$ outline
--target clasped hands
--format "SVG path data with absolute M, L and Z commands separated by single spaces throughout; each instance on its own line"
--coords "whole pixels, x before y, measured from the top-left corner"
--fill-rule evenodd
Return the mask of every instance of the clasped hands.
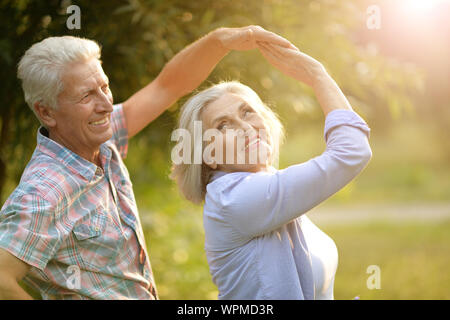
M 247 26 L 240 28 L 221 28 L 217 30 L 217 35 L 220 42 L 223 47 L 228 50 L 236 50 L 241 51 L 254 49 L 258 49 L 268 62 L 285 74 L 293 78 L 310 86 L 313 86 L 315 79 L 321 74 L 326 72 L 322 64 L 313 58 L 302 52 L 288 40 L 259 26 Z

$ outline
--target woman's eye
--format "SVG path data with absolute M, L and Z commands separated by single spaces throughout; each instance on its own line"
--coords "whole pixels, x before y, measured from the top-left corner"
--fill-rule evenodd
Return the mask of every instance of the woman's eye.
M 217 128 L 219 130 L 220 130 L 224 129 L 227 125 L 227 123 L 223 122 L 219 124 Z
M 244 117 L 248 116 L 249 114 L 253 113 L 253 110 L 249 109 L 246 109 L 244 112 Z

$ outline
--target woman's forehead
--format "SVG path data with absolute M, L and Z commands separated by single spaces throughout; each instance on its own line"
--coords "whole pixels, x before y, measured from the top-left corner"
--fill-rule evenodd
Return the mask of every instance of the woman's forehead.
M 202 117 L 204 121 L 210 123 L 214 122 L 214 119 L 228 115 L 232 115 L 239 111 L 243 106 L 248 105 L 252 105 L 249 99 L 244 96 L 233 93 L 225 93 L 218 99 L 206 106 L 202 112 Z

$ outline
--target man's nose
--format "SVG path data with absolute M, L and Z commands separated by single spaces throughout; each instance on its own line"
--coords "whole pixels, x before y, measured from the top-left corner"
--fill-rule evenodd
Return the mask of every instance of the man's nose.
M 112 112 L 113 110 L 113 105 L 110 96 L 102 91 L 99 95 L 99 98 L 96 104 L 96 110 L 98 113 L 105 112 Z

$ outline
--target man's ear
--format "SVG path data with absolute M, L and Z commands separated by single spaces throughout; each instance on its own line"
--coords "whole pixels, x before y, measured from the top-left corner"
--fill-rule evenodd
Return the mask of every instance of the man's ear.
M 34 109 L 41 121 L 47 128 L 51 128 L 56 126 L 55 111 L 54 109 L 39 102 L 34 103 Z

